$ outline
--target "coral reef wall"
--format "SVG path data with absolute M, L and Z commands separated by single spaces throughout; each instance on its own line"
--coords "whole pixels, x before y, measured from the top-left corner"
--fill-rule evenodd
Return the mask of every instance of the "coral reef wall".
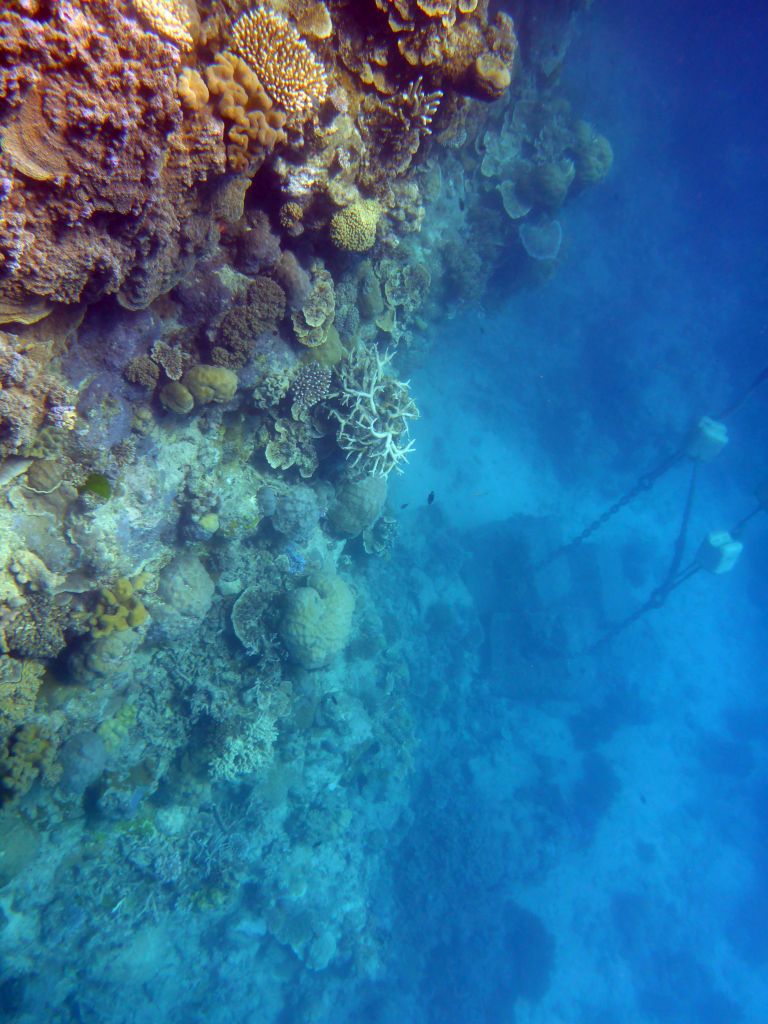
M 5 0 L 0 15 L 0 985 L 11 985 L 20 1021 L 47 1019 L 69 999 L 103 1020 L 129 1020 L 113 1007 L 116 986 L 140 999 L 142 978 L 130 938 L 149 925 L 171 931 L 191 916 L 202 928 L 227 927 L 239 957 L 258 957 L 277 980 L 269 991 L 243 990 L 275 1022 L 288 1003 L 318 998 L 312 973 L 342 963 L 362 978 L 376 976 L 387 946 L 368 897 L 407 816 L 414 731 L 408 696 L 423 666 L 400 642 L 410 613 L 392 597 L 385 614 L 366 567 L 396 546 L 397 516 L 387 504 L 388 477 L 404 471 L 418 434 L 418 399 L 405 378 L 428 359 L 443 316 L 467 304 L 496 301 L 557 271 L 563 233 L 557 210 L 608 174 L 611 144 L 558 93 L 557 70 L 577 11 L 552 9 L 547 29 L 560 48 L 557 62 L 530 25 L 535 4 L 519 3 L 520 39 L 510 15 L 489 13 L 488 0 L 283 0 L 251 6 L 228 0 Z M 203 958 L 188 976 L 175 965 L 180 1006 L 208 968 Z

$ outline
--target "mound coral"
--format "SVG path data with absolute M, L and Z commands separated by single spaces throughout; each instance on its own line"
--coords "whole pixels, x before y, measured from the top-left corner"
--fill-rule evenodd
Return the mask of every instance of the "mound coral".
M 579 185 L 585 186 L 599 183 L 609 172 L 613 162 L 613 151 L 609 140 L 595 131 L 592 125 L 584 121 L 577 121 L 574 129 L 576 158 L 575 162 L 576 180 Z
M 324 68 L 295 27 L 286 18 L 264 6 L 243 13 L 234 26 L 231 43 L 233 51 L 243 59 L 256 74 L 271 98 L 286 113 L 290 127 L 298 128 L 310 118 L 316 108 L 326 97 L 328 85 Z
M 196 364 L 186 371 L 181 382 L 199 404 L 225 403 L 232 399 L 237 389 L 237 376 L 235 372 L 225 367 L 202 364 Z
M 164 408 L 180 415 L 185 415 L 192 411 L 194 407 L 194 397 L 192 393 L 184 384 L 179 381 L 172 381 L 165 385 L 160 392 L 160 401 Z
M 410 421 L 419 418 L 418 409 L 410 396 L 408 382 L 399 381 L 388 372 L 392 357 L 389 351 L 382 355 L 377 349 L 359 347 L 339 367 L 339 389 L 332 394 L 339 404 L 330 411 L 338 423 L 337 442 L 352 466 L 363 474 L 373 476 L 386 476 L 393 470 L 402 473 L 402 465 L 413 448 L 414 443 L 409 436 Z
M 330 236 L 333 243 L 340 249 L 352 252 L 364 252 L 372 248 L 376 240 L 376 231 L 381 213 L 380 204 L 375 200 L 359 199 L 335 214 L 330 221 Z
M 335 500 L 329 509 L 328 520 L 335 533 L 348 538 L 357 537 L 372 525 L 381 514 L 387 497 L 387 476 L 370 476 L 357 479 L 346 477 L 336 489 Z
M 298 588 L 288 595 L 280 629 L 281 635 L 291 658 L 309 671 L 327 666 L 333 658 L 343 650 L 348 642 L 355 602 L 351 589 L 340 577 L 327 573 L 319 573 L 310 576 L 307 586 Z

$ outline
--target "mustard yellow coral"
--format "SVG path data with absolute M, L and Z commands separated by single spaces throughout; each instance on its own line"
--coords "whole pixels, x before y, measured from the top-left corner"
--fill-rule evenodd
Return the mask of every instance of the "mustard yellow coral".
M 325 70 L 322 63 L 311 50 L 296 28 L 283 16 L 265 7 L 261 7 L 243 13 L 234 26 L 231 44 L 233 50 L 253 69 L 269 95 L 286 114 L 291 125 L 298 127 L 309 119 L 317 105 L 325 99 L 328 88 Z
M 381 211 L 379 203 L 375 200 L 364 200 L 360 199 L 334 214 L 330 224 L 330 238 L 339 249 L 355 252 L 363 252 L 372 248 L 376 239 L 376 231 Z
M 141 574 L 132 580 L 125 578 L 118 579 L 113 588 L 102 588 L 101 597 L 91 618 L 92 636 L 96 638 L 107 636 L 113 633 L 135 628 L 145 623 L 150 616 L 136 592 L 147 582 L 147 575 Z
M 190 50 L 194 44 L 192 32 L 193 23 L 190 9 L 184 4 L 183 0 L 133 0 L 137 11 L 158 34 L 175 43 L 183 50 Z
M 197 70 L 184 67 L 177 81 L 177 92 L 184 106 L 193 111 L 201 111 L 209 99 L 209 91 L 204 80 Z
M 185 373 L 182 382 L 197 402 L 203 404 L 228 402 L 236 392 L 238 380 L 236 373 L 226 367 L 203 364 L 196 364 L 188 369 Z

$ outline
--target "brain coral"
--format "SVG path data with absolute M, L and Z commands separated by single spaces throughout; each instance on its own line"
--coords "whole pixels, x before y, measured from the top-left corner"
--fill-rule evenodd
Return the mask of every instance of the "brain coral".
M 324 67 L 306 43 L 298 31 L 286 18 L 264 6 L 244 12 L 233 27 L 232 48 L 238 56 L 242 57 L 255 72 L 269 95 L 286 114 L 291 125 L 297 128 L 309 119 L 317 105 L 325 99 L 328 87 Z
M 228 51 L 217 55 L 214 64 L 206 69 L 207 89 L 218 98 L 217 109 L 224 122 L 231 122 L 227 132 L 227 160 L 231 170 L 253 174 L 268 153 L 278 144 L 287 141 L 283 128 L 287 115 L 275 108 L 258 77 L 244 60 Z
M 355 601 L 349 586 L 338 576 L 324 573 L 319 573 L 310 577 L 307 586 L 298 588 L 289 594 L 281 624 L 281 634 L 291 658 L 305 668 L 310 670 L 324 667 L 345 648 L 349 637 Z

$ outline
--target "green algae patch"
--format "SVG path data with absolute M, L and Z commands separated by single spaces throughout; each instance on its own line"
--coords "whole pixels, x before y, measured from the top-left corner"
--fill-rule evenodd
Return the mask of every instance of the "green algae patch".
M 80 493 L 90 495 L 98 498 L 104 501 L 109 500 L 112 495 L 112 487 L 107 477 L 103 474 L 95 472 L 88 475 L 83 483 L 80 487 Z

